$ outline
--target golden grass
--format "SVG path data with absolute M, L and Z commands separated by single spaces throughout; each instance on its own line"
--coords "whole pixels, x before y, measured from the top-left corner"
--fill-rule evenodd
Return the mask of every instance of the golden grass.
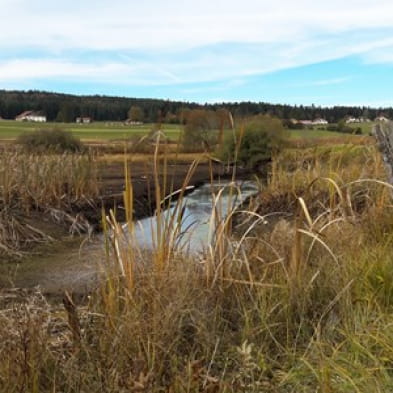
M 336 152 L 286 152 L 275 160 L 267 188 L 243 215 L 253 217 L 245 231 L 234 237 L 230 232 L 231 214 L 223 221 L 211 219 L 217 236 L 209 249 L 197 257 L 184 256 L 179 251 L 169 229 L 176 225 L 176 215 L 167 218 L 165 230 L 156 232 L 156 246 L 150 253 L 139 249 L 132 240 L 132 187 L 127 183 L 125 199 L 128 210 L 128 226 L 131 236 L 125 235 L 123 227 L 111 217 L 106 220 L 108 263 L 100 288 L 92 296 L 87 309 L 78 309 L 67 300 L 68 330 L 64 328 L 65 314 L 50 312 L 47 306 L 36 307 L 40 300 L 37 294 L 24 306 L 8 306 L 9 312 L 0 312 L 0 351 L 0 389 L 5 392 L 83 392 L 280 392 L 386 393 L 393 391 L 393 234 L 391 186 L 386 183 L 381 158 L 372 148 L 357 148 Z M 284 195 L 278 206 L 288 213 L 275 220 L 263 216 L 265 207 L 258 205 L 279 198 Z M 156 153 L 156 172 L 161 171 Z M 163 197 L 157 187 L 157 202 Z M 158 202 L 157 217 L 162 213 Z
M 48 206 L 60 208 L 87 199 L 96 197 L 98 193 L 96 169 L 92 157 L 88 155 L 65 154 L 61 155 L 34 155 L 15 152 L 11 153 L 3 152 L 0 158 L 0 201 L 5 206 L 15 206 L 26 211 L 33 209 L 44 209 Z
M 124 153 L 120 154 L 105 154 L 98 157 L 98 161 L 103 161 L 111 163 L 114 162 L 124 162 L 125 157 L 129 162 L 142 163 L 149 162 L 149 163 L 153 162 L 154 154 L 145 154 L 131 153 L 126 155 Z M 209 156 L 204 153 L 169 153 L 167 154 L 160 154 L 158 159 L 162 160 L 166 159 L 168 161 L 179 163 L 190 164 L 196 159 L 200 162 L 209 162 Z
M 3 151 L 0 157 L 0 252 L 19 255 L 21 250 L 32 244 L 50 239 L 50 237 L 28 223 L 27 218 L 34 212 L 48 217 L 52 215 L 55 220 L 68 221 L 78 232 L 82 227 L 69 214 L 73 207 L 89 203 L 98 196 L 98 181 L 97 170 L 94 158 L 88 155 L 63 154 L 59 155 L 38 155 L 26 154 L 16 151 Z

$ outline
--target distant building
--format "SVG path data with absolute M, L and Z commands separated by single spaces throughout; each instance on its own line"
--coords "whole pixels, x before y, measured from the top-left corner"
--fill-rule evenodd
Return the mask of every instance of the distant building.
M 348 117 L 345 122 L 348 124 L 353 123 L 359 123 L 362 121 L 358 118 L 352 117 Z
M 77 117 L 76 119 L 76 123 L 83 124 L 90 124 L 92 122 L 92 118 L 90 117 Z
M 375 121 L 380 122 L 386 122 L 390 121 L 390 119 L 382 115 L 378 116 L 375 120 Z
M 314 124 L 313 123 L 311 120 L 300 120 L 297 122 L 306 126 L 310 126 Z
M 360 117 L 358 118 L 350 116 L 348 117 L 347 117 L 345 122 L 348 124 L 353 123 L 357 123 L 370 122 L 370 120 L 369 119 L 365 117 Z
M 130 119 L 126 119 L 124 122 L 124 125 L 143 125 L 143 122 L 139 121 L 135 121 Z
M 46 122 L 47 120 L 46 116 L 41 113 L 41 112 L 30 111 L 26 111 L 17 116 L 15 118 L 16 121 L 22 121 L 41 122 Z
M 328 123 L 328 121 L 322 118 L 318 118 L 316 119 L 311 123 L 314 125 L 327 125 Z

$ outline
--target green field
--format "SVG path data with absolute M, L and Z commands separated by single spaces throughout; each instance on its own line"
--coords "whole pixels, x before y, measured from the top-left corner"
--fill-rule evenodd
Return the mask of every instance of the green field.
M 0 140 L 12 140 L 16 138 L 21 134 L 39 129 L 58 127 L 71 131 L 74 135 L 85 141 L 110 141 L 126 139 L 133 135 L 147 135 L 155 125 L 151 123 L 140 125 L 124 125 L 120 122 L 95 122 L 91 124 L 61 123 L 46 123 L 18 122 L 10 120 L 0 121 Z M 321 138 L 328 138 L 340 136 L 344 137 L 348 135 L 319 129 L 290 130 L 291 138 L 298 139 Z M 172 140 L 177 141 L 182 130 L 182 126 L 177 124 L 162 124 L 162 131 Z M 373 123 L 361 123 L 352 126 L 355 127 L 361 127 L 364 135 L 368 135 L 370 133 Z
M 359 123 L 353 123 L 345 124 L 348 126 L 354 129 L 355 131 L 357 128 L 361 128 L 363 136 L 364 135 L 369 135 L 372 131 L 372 127 L 373 127 L 375 123 L 373 122 L 363 122 Z M 323 127 L 318 126 L 314 126 L 317 131 L 322 131 L 326 130 L 327 132 L 326 126 L 321 126 Z M 335 123 L 331 123 L 327 126 L 337 126 L 337 124 Z
M 351 127 L 356 129 L 356 128 L 360 127 L 363 135 L 368 135 L 372 132 L 372 128 L 375 123 L 373 122 L 363 122 L 361 123 L 357 123 L 349 124 Z
M 351 135 L 349 134 L 344 134 L 342 133 L 323 130 L 305 129 L 303 130 L 290 130 L 290 134 L 291 138 L 297 139 L 301 139 L 306 138 L 304 139 L 315 138 L 327 138 L 331 137 L 340 136 Z
M 120 122 L 97 122 L 90 124 L 62 123 L 39 123 L 27 122 L 5 121 L 0 121 L 0 140 L 13 139 L 24 133 L 33 131 L 37 129 L 43 129 L 57 127 L 70 131 L 75 135 L 83 140 L 102 140 L 106 141 L 124 139 L 134 135 L 143 135 L 148 133 L 153 129 L 154 124 L 132 125 L 124 125 Z M 162 129 L 169 138 L 176 140 L 181 132 L 181 126 L 174 124 L 163 124 Z

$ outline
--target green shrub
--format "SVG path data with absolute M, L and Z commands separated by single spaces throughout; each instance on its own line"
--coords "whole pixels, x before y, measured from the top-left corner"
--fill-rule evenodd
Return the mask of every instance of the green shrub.
M 183 149 L 184 152 L 211 151 L 217 143 L 218 118 L 216 113 L 212 111 L 207 111 L 197 109 L 199 110 L 193 110 L 188 113 L 182 141 Z
M 288 134 L 280 120 L 269 116 L 256 116 L 248 121 L 236 134 L 236 139 L 232 136 L 226 140 L 223 150 L 221 154 L 224 160 L 235 161 L 244 166 L 255 169 L 267 161 L 271 160 L 272 155 L 279 152 L 283 147 Z
M 17 140 L 17 143 L 22 145 L 25 150 L 29 152 L 40 153 L 52 152 L 56 153 L 71 152 L 75 153 L 85 151 L 86 149 L 83 143 L 70 132 L 59 128 L 53 128 L 49 129 L 38 129 L 33 132 L 25 133 L 19 136 Z
M 326 128 L 328 132 L 329 131 L 340 132 L 340 133 L 349 134 L 361 135 L 362 133 L 362 131 L 360 127 L 354 128 L 350 126 L 346 125 L 345 120 L 341 120 L 336 124 L 338 125 L 330 125 Z

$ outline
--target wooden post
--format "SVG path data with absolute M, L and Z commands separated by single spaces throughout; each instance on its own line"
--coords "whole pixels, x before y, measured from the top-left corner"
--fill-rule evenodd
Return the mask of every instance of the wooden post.
M 393 122 L 388 123 L 384 124 L 380 123 L 373 126 L 373 133 L 377 140 L 379 149 L 381 151 L 387 172 L 388 178 L 388 182 L 393 185 Z

